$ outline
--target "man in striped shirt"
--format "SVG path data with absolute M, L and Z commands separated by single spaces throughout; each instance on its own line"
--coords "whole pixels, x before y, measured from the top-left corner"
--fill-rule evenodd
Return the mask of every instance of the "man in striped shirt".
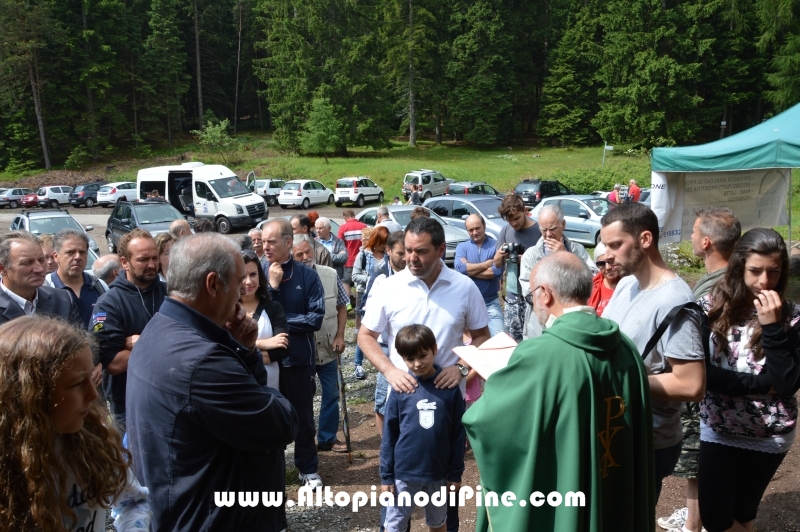
M 360 250 L 362 243 L 362 230 L 367 227 L 365 224 L 356 220 L 354 211 L 350 209 L 343 210 L 343 216 L 345 223 L 341 225 L 337 236 L 344 242 L 348 253 L 348 257 L 345 265 L 343 278 L 341 280 L 348 295 L 350 294 L 350 287 L 352 284 L 352 270 L 355 259 Z

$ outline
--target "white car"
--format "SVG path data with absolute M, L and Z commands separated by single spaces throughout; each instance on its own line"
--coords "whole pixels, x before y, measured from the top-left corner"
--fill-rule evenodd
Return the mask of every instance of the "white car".
M 286 182 L 282 189 L 278 201 L 280 207 L 284 209 L 290 206 L 299 206 L 306 210 L 311 204 L 332 204 L 334 201 L 334 192 L 326 187 L 320 182 L 313 180 L 293 180 Z
M 136 201 L 136 190 L 137 186 L 135 182 L 114 182 L 103 186 L 98 190 L 97 197 L 97 203 L 103 207 L 109 207 L 114 206 L 120 200 Z
M 39 188 L 37 191 L 38 205 L 41 207 L 46 207 L 57 208 L 61 204 L 69 204 L 69 195 L 73 188 L 66 186 L 45 186 Z
M 371 180 L 362 176 L 360 177 L 347 177 L 337 180 L 335 194 L 335 202 L 337 207 L 341 207 L 343 203 L 353 203 L 360 208 L 364 206 L 366 200 L 376 200 L 380 203 L 383 203 L 384 197 L 384 192 L 382 188 L 377 185 Z

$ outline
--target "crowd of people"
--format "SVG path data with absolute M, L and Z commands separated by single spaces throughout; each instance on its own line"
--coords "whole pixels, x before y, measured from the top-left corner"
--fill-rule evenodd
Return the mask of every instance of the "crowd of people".
M 656 523 L 669 531 L 751 531 L 766 486 L 795 440 L 800 372 L 800 308 L 784 298 L 789 279 L 789 256 L 783 239 L 772 228 L 743 231 L 733 212 L 722 207 L 699 210 L 690 240 L 708 272 L 692 289 L 665 262 L 658 248 L 659 229 L 655 213 L 630 195 L 602 218 L 601 241 L 592 253 L 567 237 L 565 216 L 558 204 L 546 205 L 534 221 L 518 194 L 506 195 L 498 212 L 508 223 L 495 239 L 487 235 L 484 218 L 473 214 L 464 221 L 470 238 L 456 247 L 454 270 L 444 266 L 445 232 L 424 207 L 415 208 L 404 230 L 380 207 L 375 228 L 366 226 L 348 209 L 336 236 L 328 218 L 302 215 L 272 220 L 234 240 L 213 232 L 197 232 L 183 219 L 156 237 L 138 228 L 120 238 L 116 255 L 101 256 L 87 273 L 88 240 L 84 232 L 66 229 L 47 239 L 16 231 L 0 236 L 0 464 L 3 480 L 0 520 L 19 530 L 103 531 L 109 509 L 118 530 L 286 530 L 285 505 L 230 506 L 214 504 L 215 492 L 285 492 L 285 447 L 294 442 L 294 462 L 304 487 L 321 488 L 318 453 L 350 451 L 337 437 L 340 420 L 338 380 L 348 312 L 355 312 L 357 334 L 354 376 L 364 380 L 375 369 L 375 414 L 380 433 L 380 489 L 397 497 L 460 488 L 467 445 L 473 448 L 484 494 L 510 492 L 532 504 L 479 506 L 477 530 L 652 530 Z M 466 344 L 480 348 L 505 333 L 518 343 L 507 365 L 484 380 L 455 349 Z M 656 520 L 655 509 L 665 476 L 686 477 L 686 507 Z M 426 525 L 436 532 L 459 530 L 458 505 L 429 503 L 425 509 Z M 389 532 L 410 530 L 411 507 L 383 507 L 378 525 Z M 534 504 L 534 493 L 583 493 L 585 505 Z M 319 416 L 313 415 L 317 381 L 322 390 Z

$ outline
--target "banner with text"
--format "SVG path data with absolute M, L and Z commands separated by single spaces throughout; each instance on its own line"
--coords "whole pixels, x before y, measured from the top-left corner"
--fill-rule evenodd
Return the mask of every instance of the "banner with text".
M 740 220 L 743 231 L 758 227 L 772 227 L 788 224 L 787 198 L 791 168 L 715 172 L 651 172 L 651 207 L 657 216 L 661 232 L 659 243 L 677 242 L 690 239 L 696 217 L 696 211 L 708 207 L 714 206 L 730 208 Z

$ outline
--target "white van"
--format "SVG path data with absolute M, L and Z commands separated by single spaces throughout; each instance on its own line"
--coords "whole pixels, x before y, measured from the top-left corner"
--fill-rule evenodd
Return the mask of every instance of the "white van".
M 179 165 L 148 168 L 139 171 L 137 177 L 137 197 L 141 200 L 146 199 L 155 192 L 183 214 L 208 219 L 215 223 L 220 233 L 228 234 L 235 228 L 249 228 L 268 218 L 268 210 L 262 197 L 250 191 L 239 179 L 234 172 L 222 165 L 205 165 L 199 162 L 189 162 Z

